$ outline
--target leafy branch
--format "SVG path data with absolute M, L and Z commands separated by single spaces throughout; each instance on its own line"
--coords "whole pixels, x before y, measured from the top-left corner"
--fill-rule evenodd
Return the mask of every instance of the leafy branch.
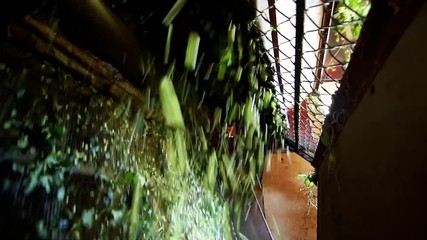
M 340 39 L 345 38 L 347 41 L 354 42 L 358 39 L 362 26 L 363 20 L 367 15 L 370 9 L 371 5 L 370 1 L 362 0 L 344 0 L 339 3 L 336 13 L 334 15 L 335 20 L 341 25 L 337 27 L 338 32 L 336 32 L 337 38 Z

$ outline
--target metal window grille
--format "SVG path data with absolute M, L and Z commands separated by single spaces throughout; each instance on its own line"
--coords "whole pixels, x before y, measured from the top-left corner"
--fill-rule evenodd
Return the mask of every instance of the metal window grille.
M 364 19 L 370 7 L 370 2 L 366 0 L 307 0 L 303 1 L 295 0 L 258 0 L 256 24 L 261 33 L 261 39 L 274 66 L 275 72 L 275 84 L 278 100 L 283 114 L 287 119 L 288 130 L 285 137 L 288 146 L 310 161 L 313 157 L 320 138 L 323 122 L 329 111 L 333 95 L 340 85 L 340 80 L 348 64 Z

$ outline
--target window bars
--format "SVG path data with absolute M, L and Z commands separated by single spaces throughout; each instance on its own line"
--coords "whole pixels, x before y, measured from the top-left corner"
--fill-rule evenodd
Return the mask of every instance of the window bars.
M 283 114 L 287 119 L 288 130 L 285 137 L 288 146 L 308 160 L 312 161 L 320 136 L 323 122 L 331 104 L 333 95 L 340 85 L 340 80 L 350 60 L 351 54 L 361 29 L 363 21 L 370 8 L 370 2 L 366 0 L 307 0 L 303 1 L 297 0 L 258 0 L 256 24 L 261 33 L 261 37 L 275 70 L 275 85 L 279 104 Z

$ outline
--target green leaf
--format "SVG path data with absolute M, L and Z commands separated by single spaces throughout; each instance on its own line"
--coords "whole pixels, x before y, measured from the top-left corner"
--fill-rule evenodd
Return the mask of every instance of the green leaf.
M 205 151 L 209 150 L 208 149 L 207 141 L 205 135 L 203 128 L 203 127 L 200 126 L 198 129 L 198 133 L 200 141 L 202 146 L 202 150 Z
M 240 81 L 243 70 L 244 69 L 240 66 L 239 66 L 236 71 L 236 72 L 234 76 L 234 80 L 235 82 L 239 82 Z
M 114 210 L 114 208 L 111 212 L 112 214 L 114 223 L 116 223 L 120 222 L 123 218 L 123 210 Z
M 21 99 L 24 95 L 26 90 L 24 89 L 19 89 L 17 92 L 17 96 L 16 94 L 17 98 L 17 99 Z
M 227 68 L 227 64 L 224 62 L 222 63 L 220 63 L 219 66 L 218 72 L 217 79 L 220 81 L 224 80 Z
M 44 224 L 44 223 L 41 219 L 37 224 L 37 234 L 40 239 L 48 239 L 49 235 L 45 225 Z
M 218 162 L 217 158 L 216 153 L 214 150 L 209 157 L 209 159 L 207 171 L 207 176 L 206 174 L 208 188 L 212 191 L 214 190 L 215 182 L 216 184 L 217 174 Z
M 175 141 L 176 151 L 178 158 L 179 173 L 185 174 L 183 173 L 186 171 L 187 161 L 187 149 L 185 144 L 185 140 L 184 131 L 180 130 L 182 129 L 177 129 L 175 132 Z
M 271 102 L 272 95 L 270 91 L 271 90 L 266 90 L 264 94 L 263 103 L 263 108 L 265 109 L 269 108 L 267 107 L 270 106 L 270 102 Z
M 169 26 L 181 10 L 182 9 L 186 2 L 186 0 L 177 0 L 176 2 L 170 10 L 166 16 L 163 20 L 162 22 L 165 26 Z
M 165 47 L 164 64 L 168 64 L 169 60 L 170 49 L 172 37 L 173 29 L 173 24 L 170 24 L 168 29 L 168 33 Z
M 249 240 L 247 237 L 240 232 L 238 234 L 240 239 L 243 240 Z
M 362 26 L 358 24 L 359 25 L 356 25 L 353 31 L 354 36 L 357 38 L 360 36 L 360 31 L 361 33 Z
M 57 194 L 57 200 L 60 202 L 62 202 L 65 196 L 65 190 L 64 186 L 62 186 L 58 189 Z
M 132 172 L 124 172 L 126 173 L 122 174 L 120 182 L 121 184 L 126 185 L 130 184 L 135 180 L 136 174 Z
M 222 109 L 217 107 L 218 108 L 215 108 L 214 113 L 213 126 L 212 125 L 213 130 L 216 126 L 220 125 L 221 121 Z
M 235 39 L 236 31 L 236 25 L 235 25 L 231 23 L 229 27 L 228 38 L 228 42 L 230 45 L 234 43 Z
M 87 228 L 91 228 L 93 224 L 94 214 L 94 209 L 90 209 L 88 210 L 83 210 L 82 215 L 82 225 Z
M 300 180 L 305 180 L 307 177 L 307 175 L 305 174 L 298 174 L 296 178 Z
M 40 183 L 45 189 L 46 193 L 50 193 L 51 189 L 52 177 L 48 175 L 45 175 L 40 177 Z
M 166 125 L 175 128 L 184 128 L 184 123 L 181 110 L 179 103 L 173 84 L 171 80 L 168 76 L 164 76 L 160 84 L 160 99 L 162 107 L 163 114 L 165 117 Z
M 239 105 L 238 103 L 234 103 L 230 113 L 229 115 L 228 124 L 232 124 L 236 119 L 238 116 L 239 109 Z
M 17 144 L 18 148 L 23 149 L 27 147 L 29 142 L 28 141 L 28 137 L 27 135 L 23 135 L 19 140 L 18 138 Z
M 25 194 L 27 195 L 33 192 L 36 187 L 38 184 L 38 177 L 34 176 L 35 175 L 30 175 L 30 181 L 27 185 L 24 191 Z
M 197 58 L 200 41 L 200 37 L 198 33 L 194 32 L 190 32 L 188 39 L 187 47 L 186 51 L 185 62 L 185 67 L 189 70 L 194 71 L 196 67 Z

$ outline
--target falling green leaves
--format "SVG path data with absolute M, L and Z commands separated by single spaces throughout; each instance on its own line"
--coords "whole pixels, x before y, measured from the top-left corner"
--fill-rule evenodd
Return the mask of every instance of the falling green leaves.
M 219 126 L 220 128 L 221 121 L 222 109 L 220 108 L 215 108 L 214 113 L 213 123 L 212 130 L 216 128 L 215 127 Z
M 252 188 L 263 167 L 265 141 L 269 136 L 260 123 L 262 110 L 273 108 L 274 92 L 265 90 L 259 82 L 267 81 L 270 73 L 261 58 L 263 51 L 245 35 L 250 33 L 244 24 L 238 24 L 228 19 L 221 20 L 224 26 L 218 26 L 216 20 L 205 21 L 201 27 L 188 27 L 194 32 L 188 32 L 187 46 L 181 46 L 185 51 L 185 59 L 174 56 L 172 37 L 177 29 L 182 29 L 178 21 L 174 21 L 183 9 L 186 0 L 178 0 L 162 21 L 168 28 L 167 39 L 159 39 L 160 49 L 164 48 L 163 64 L 167 65 L 176 60 L 180 64 L 159 79 L 151 89 L 144 92 L 144 99 L 151 116 L 162 115 L 158 118 L 145 119 L 132 102 L 128 101 L 119 102 L 109 101 L 89 89 L 91 94 L 90 100 L 100 104 L 86 107 L 86 100 L 74 102 L 70 100 L 70 106 L 62 104 L 60 96 L 70 96 L 60 91 L 51 98 L 51 89 L 47 87 L 42 91 L 43 97 L 54 103 L 52 107 L 55 114 L 41 116 L 34 121 L 40 124 L 47 149 L 40 153 L 37 164 L 29 166 L 29 176 L 25 183 L 27 195 L 37 189 L 53 194 L 53 199 L 66 204 L 75 190 L 64 184 L 64 173 L 94 178 L 98 183 L 99 195 L 95 189 L 89 197 L 105 194 L 106 208 L 93 205 L 75 209 L 76 227 L 72 230 L 77 236 L 84 238 L 85 231 L 105 231 L 101 237 L 106 239 L 111 237 L 106 229 L 117 228 L 121 238 L 132 239 L 165 239 L 175 237 L 179 239 L 232 239 L 230 212 L 240 215 L 251 195 Z M 22 149 L 32 147 L 33 137 L 15 137 L 12 143 Z M 29 98 L 28 91 L 13 91 L 13 98 Z M 16 124 L 4 122 L 2 126 L 13 129 Z M 83 166 L 93 166 L 93 171 L 85 172 Z M 223 134 L 228 126 L 234 133 Z M 55 78 L 49 77 L 49 83 L 56 84 Z M 227 100 L 227 107 L 223 105 L 222 96 Z M 212 45 L 212 49 L 201 48 Z M 23 115 L 19 111 L 16 117 Z
M 168 76 L 164 76 L 161 81 L 159 91 L 163 114 L 165 118 L 166 124 L 167 125 L 174 128 L 184 128 L 184 122 L 179 103 L 172 81 Z
M 142 178 L 143 180 L 143 176 L 136 176 L 134 180 L 134 191 L 132 200 L 132 204 L 130 212 L 130 220 L 129 235 L 128 239 L 133 240 L 137 239 L 137 226 L 139 218 L 140 207 L 141 197 L 141 193 L 142 189 L 141 188 L 143 183 Z
M 210 154 L 209 159 L 207 170 L 207 173 L 205 179 L 207 186 L 210 191 L 214 191 L 215 190 L 214 188 L 216 184 L 218 167 L 218 160 L 216 154 L 216 152 L 215 151 Z
M 87 228 L 91 228 L 93 224 L 94 218 L 94 209 L 86 209 L 88 210 L 83 210 L 81 220 L 82 218 L 82 225 Z
M 173 24 L 170 24 L 168 28 L 168 33 L 165 47 L 164 62 L 165 65 L 169 63 L 169 59 L 171 43 L 172 39 L 173 29 Z
M 170 10 L 162 22 L 164 24 L 162 25 L 169 26 L 181 10 L 184 6 L 187 0 L 177 0 L 176 2 Z
M 196 67 L 198 51 L 199 51 L 200 37 L 198 33 L 196 32 L 190 32 L 189 37 L 188 35 L 188 40 L 186 52 L 185 61 L 185 66 L 188 70 L 193 71 L 194 71 Z
M 21 149 L 23 149 L 27 147 L 28 145 L 28 137 L 27 135 L 23 135 L 17 142 L 17 147 Z
M 57 190 L 57 199 L 60 203 L 61 202 L 64 200 L 65 194 L 65 188 L 66 187 L 62 186 Z

